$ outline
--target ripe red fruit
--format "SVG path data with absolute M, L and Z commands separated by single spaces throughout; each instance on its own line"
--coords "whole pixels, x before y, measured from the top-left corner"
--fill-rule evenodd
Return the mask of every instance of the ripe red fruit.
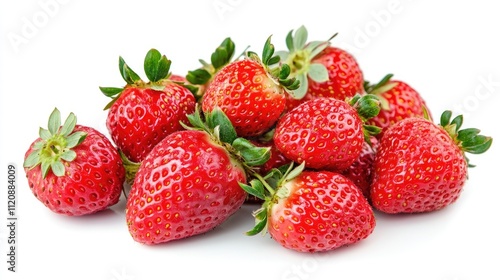
M 467 129 L 459 130 L 463 121 L 462 116 L 458 116 L 450 122 L 451 112 L 446 110 L 441 117 L 441 125 L 439 126 L 424 118 L 409 118 L 401 121 L 388 128 L 381 139 L 374 165 L 374 176 L 371 188 L 371 197 L 374 207 L 383 212 L 390 213 L 406 213 L 425 212 L 439 210 L 456 201 L 460 195 L 467 178 L 468 161 L 464 153 L 468 152 L 477 154 L 485 152 L 491 146 L 492 138 L 479 135 L 479 129 Z
M 246 183 L 246 174 L 245 167 L 253 163 L 262 164 L 268 157 L 268 149 L 262 148 L 253 149 L 249 146 L 243 147 L 248 141 L 236 137 L 228 119 L 219 112 L 207 116 L 207 124 L 202 123 L 197 110 L 194 116 L 190 115 L 191 124 L 202 130 L 185 130 L 172 133 L 154 147 L 139 166 L 127 201 L 126 218 L 129 230 L 135 241 L 146 244 L 156 244 L 188 237 L 206 232 L 221 224 L 239 209 L 246 199 L 246 193 L 239 187 L 239 183 Z M 227 145 L 238 151 L 236 156 L 227 149 Z M 247 161 L 243 161 L 240 156 Z
M 217 72 L 207 87 L 202 99 L 202 112 L 209 112 L 219 107 L 230 119 L 238 135 L 244 137 L 261 135 L 273 126 L 281 115 L 285 108 L 285 96 L 287 88 L 292 89 L 298 87 L 298 82 L 286 79 L 289 73 L 289 66 L 284 66 L 270 70 L 269 66 L 279 62 L 279 57 L 274 55 L 274 47 L 270 42 L 270 37 L 265 44 L 262 60 L 254 53 L 249 53 L 246 58 L 229 63 Z
M 288 50 L 279 52 L 283 61 L 291 66 L 291 77 L 296 77 L 300 82 L 300 87 L 292 92 L 294 94 L 287 99 L 287 109 L 289 110 L 301 103 L 308 100 L 320 97 L 329 97 L 341 100 L 353 97 L 354 95 L 363 93 L 363 73 L 354 56 L 343 49 L 331 46 L 330 41 L 336 34 L 326 41 L 319 41 L 307 42 L 308 33 L 305 27 L 301 26 L 293 35 L 291 30 L 286 39 Z
M 366 131 L 363 130 L 363 121 L 378 112 L 378 105 L 372 96 L 367 95 L 361 98 L 358 96 L 349 103 L 332 98 L 319 98 L 307 101 L 287 113 L 281 118 L 276 126 L 274 141 L 277 148 L 288 158 L 298 163 L 305 162 L 307 168 L 334 170 L 343 170 L 352 165 L 359 156 L 362 149 Z M 357 110 L 363 115 L 359 116 Z
M 267 228 L 267 230 L 273 239 L 280 243 L 283 247 L 300 252 L 313 252 L 333 250 L 342 246 L 355 243 L 368 237 L 374 230 L 376 223 L 373 210 L 359 189 L 350 180 L 338 173 L 327 171 L 302 171 L 300 166 L 299 171 L 295 170 L 291 172 L 287 171 L 284 175 L 278 174 L 278 182 L 276 187 L 266 186 L 269 195 L 265 195 L 264 186 L 256 187 L 259 183 L 251 182 L 252 186 L 246 185 L 242 186 L 248 191 L 262 197 L 264 201 L 262 208 L 254 213 L 256 220 L 256 227 L 246 234 L 254 235 Z
M 57 213 L 70 216 L 76 216 L 94 213 L 105 209 L 117 203 L 120 196 L 125 177 L 125 171 L 118 152 L 108 139 L 101 133 L 93 128 L 76 124 L 76 116 L 71 113 L 62 127 L 59 110 L 55 109 L 49 119 L 48 129 L 40 129 L 40 137 L 31 144 L 25 155 L 24 168 L 30 189 L 38 200 L 51 210 Z
M 379 114 L 367 122 L 370 124 L 381 128 L 382 132 L 376 136 L 379 138 L 382 137 L 384 131 L 390 126 L 401 120 L 412 117 L 425 117 L 432 120 L 432 117 L 424 99 L 416 90 L 406 83 L 402 81 L 392 79 L 393 74 L 389 74 L 381 80 L 378 84 L 374 85 L 365 84 L 365 88 L 367 93 L 376 95 L 381 102 L 381 110 Z
M 372 180 L 373 174 L 373 169 L 374 161 L 378 144 L 378 140 L 373 136 L 369 138 L 371 143 L 365 142 L 363 143 L 363 147 L 359 157 L 355 160 L 353 164 L 343 171 L 342 174 L 352 181 L 358 188 L 360 188 L 364 196 L 369 200 L 370 198 L 370 188 Z
M 187 122 L 186 114 L 193 113 L 196 101 L 192 93 L 185 87 L 177 83 L 180 78 L 176 77 L 172 80 L 168 80 L 171 61 L 152 48 L 148 53 L 145 60 L 145 71 L 150 81 L 149 83 L 142 81 L 138 75 L 130 69 L 121 57 L 119 63 L 121 73 L 128 85 L 123 88 L 107 88 L 101 87 L 102 92 L 113 99 L 105 109 L 109 109 L 106 125 L 113 140 L 117 146 L 129 160 L 136 162 L 142 161 L 152 148 L 166 136 L 173 132 L 183 129 L 180 122 Z

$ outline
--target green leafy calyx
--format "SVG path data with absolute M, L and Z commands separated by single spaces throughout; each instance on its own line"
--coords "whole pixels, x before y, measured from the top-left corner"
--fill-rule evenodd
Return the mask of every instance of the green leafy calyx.
M 48 129 L 40 128 L 39 132 L 40 140 L 33 145 L 33 150 L 26 158 L 23 164 L 25 168 L 31 169 L 40 167 L 42 172 L 42 177 L 45 178 L 51 170 L 55 176 L 62 176 L 65 174 L 65 166 L 63 162 L 70 162 L 74 160 L 77 155 L 72 149 L 82 143 L 87 135 L 86 133 L 79 131 L 73 132 L 77 122 L 76 116 L 71 112 L 61 127 L 61 119 L 59 110 L 55 107 L 49 118 L 48 125 Z

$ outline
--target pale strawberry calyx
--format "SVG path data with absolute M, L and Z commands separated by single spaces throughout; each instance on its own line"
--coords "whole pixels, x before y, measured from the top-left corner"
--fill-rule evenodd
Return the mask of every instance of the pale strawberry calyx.
M 33 169 L 40 165 L 42 172 L 42 177 L 45 178 L 51 169 L 55 176 L 63 176 L 65 173 L 65 166 L 63 162 L 70 162 L 74 160 L 77 155 L 72 149 L 83 142 L 87 135 L 85 132 L 79 131 L 73 132 L 77 122 L 76 116 L 71 112 L 61 127 L 60 111 L 55 107 L 49 118 L 48 125 L 48 129 L 40 128 L 39 131 L 40 140 L 34 143 L 32 152 L 26 158 L 23 164 L 25 168 Z
M 378 134 L 381 132 L 381 128 L 377 126 L 371 125 L 366 124 L 367 121 L 372 118 L 377 116 L 379 113 L 381 108 L 380 105 L 380 100 L 376 96 L 369 94 L 360 95 L 359 93 L 345 101 L 350 105 L 357 111 L 358 115 L 363 123 L 363 132 L 366 143 L 370 143 L 370 137 Z
M 396 82 L 392 82 L 391 80 L 394 75 L 392 74 L 388 74 L 382 78 L 378 83 L 374 84 L 372 84 L 368 81 L 364 81 L 364 89 L 367 94 L 371 94 L 377 97 L 378 98 L 380 102 L 380 106 L 382 110 L 390 110 L 390 106 L 389 103 L 386 98 L 383 97 L 382 94 L 394 88 L 397 84 Z
M 305 164 L 304 162 L 298 166 L 294 167 L 293 163 L 287 164 L 278 168 L 272 169 L 269 173 L 264 176 L 262 176 L 257 173 L 253 173 L 252 175 L 255 179 L 250 180 L 249 184 L 238 183 L 247 193 L 256 197 L 264 201 L 260 208 L 252 213 L 255 219 L 255 226 L 250 230 L 246 232 L 247 235 L 252 236 L 262 232 L 264 235 L 267 231 L 267 219 L 269 211 L 271 211 L 271 207 L 281 199 L 285 199 L 290 195 L 289 190 L 286 186 L 286 183 L 292 180 L 300 174 L 305 169 Z
M 308 42 L 308 34 L 307 30 L 304 26 L 300 26 L 296 31 L 292 30 L 287 34 L 286 41 L 286 45 L 289 51 L 279 51 L 277 53 L 285 63 L 289 65 L 291 69 L 291 77 L 296 77 L 300 84 L 298 88 L 292 91 L 292 96 L 296 99 L 301 99 L 306 95 L 308 87 L 308 78 L 319 83 L 329 81 L 329 76 L 327 68 L 322 63 L 314 63 L 311 61 L 330 45 L 330 41 L 337 35 L 337 33 L 325 41 L 316 41 Z
M 285 63 L 280 63 L 281 59 L 279 55 L 275 55 L 275 48 L 271 41 L 271 36 L 269 36 L 264 45 L 261 58 L 255 52 L 249 51 L 247 52 L 246 56 L 250 59 L 259 63 L 263 65 L 273 79 L 290 93 L 297 89 L 300 85 L 300 81 L 293 77 L 290 77 L 291 69 L 289 65 Z
M 208 83 L 212 78 L 215 73 L 216 73 L 226 65 L 231 62 L 235 52 L 235 45 L 231 38 L 227 37 L 221 43 L 215 50 L 211 55 L 210 62 L 212 63 L 209 63 L 204 60 L 200 59 L 199 61 L 202 65 L 202 67 L 195 70 L 189 71 L 185 78 L 190 83 L 193 85 L 204 85 Z
M 119 87 L 99 87 L 102 93 L 106 96 L 113 99 L 105 106 L 104 110 L 108 110 L 118 98 L 125 88 L 132 87 L 151 88 L 155 90 L 163 90 L 165 86 L 164 82 L 168 79 L 171 73 L 170 72 L 171 61 L 166 56 L 161 54 L 157 49 L 150 49 L 146 55 L 144 62 L 144 70 L 149 82 L 145 82 L 137 73 L 132 70 L 121 56 L 119 58 L 119 70 L 122 77 L 127 84 L 125 87 L 117 88 Z
M 492 137 L 480 135 L 480 129 L 472 128 L 460 129 L 463 123 L 463 115 L 459 115 L 452 119 L 451 120 L 452 114 L 451 110 L 447 110 L 442 113 L 440 120 L 440 125 L 450 136 L 456 144 L 464 153 L 479 154 L 485 153 L 491 146 L 493 140 Z M 473 165 L 469 164 L 469 167 L 474 167 Z
M 189 121 L 192 126 L 181 123 L 185 129 L 194 130 L 201 130 L 207 132 L 215 142 L 225 147 L 228 152 L 241 163 L 247 172 L 251 170 L 254 167 L 262 165 L 268 161 L 270 157 L 270 147 L 258 147 L 246 139 L 238 136 L 231 122 L 225 113 L 221 109 L 217 107 L 209 113 L 205 113 L 203 119 L 198 105 L 197 107 L 196 105 L 194 113 L 187 115 Z

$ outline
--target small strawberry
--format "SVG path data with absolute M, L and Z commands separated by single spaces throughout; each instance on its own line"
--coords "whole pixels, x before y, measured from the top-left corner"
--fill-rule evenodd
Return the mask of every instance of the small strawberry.
M 239 183 L 246 183 L 246 170 L 250 170 L 250 166 L 259 165 L 269 158 L 269 149 L 255 147 L 246 139 L 238 138 L 229 120 L 219 109 L 206 115 L 206 122 L 202 121 L 198 109 L 194 114 L 189 116 L 189 120 L 195 128 L 172 133 L 159 142 L 140 164 L 127 201 L 126 218 L 129 230 L 135 241 L 146 244 L 156 244 L 189 237 L 209 231 L 221 224 L 241 207 L 245 200 L 247 194 L 239 187 Z
M 373 96 L 367 95 L 362 97 L 358 95 L 349 101 L 349 103 L 332 98 L 318 98 L 307 101 L 285 114 L 279 121 L 276 127 L 274 138 L 275 145 L 286 157 L 298 163 L 305 162 L 308 168 L 340 171 L 350 167 L 359 156 L 362 150 L 364 141 L 370 132 L 374 133 L 378 132 L 375 127 L 364 126 L 363 122 L 377 114 L 379 109 L 377 100 Z
M 304 101 L 320 97 L 330 97 L 342 100 L 352 97 L 357 94 L 363 93 L 363 73 L 358 64 L 354 56 L 343 49 L 331 46 L 330 40 L 337 35 L 336 34 L 326 41 L 317 41 L 307 42 L 308 33 L 305 27 L 301 26 L 293 35 L 293 30 L 289 32 L 286 38 L 286 44 L 289 51 L 282 51 L 278 52 L 283 61 L 289 65 L 291 69 L 291 77 L 296 77 L 300 82 L 300 87 L 292 92 L 293 94 L 286 102 L 288 111 Z
M 478 129 L 460 129 L 464 118 L 460 115 L 450 122 L 452 112 L 446 111 L 442 114 L 440 126 L 427 119 L 414 117 L 402 120 L 387 129 L 380 141 L 374 164 L 374 175 L 371 190 L 371 197 L 374 207 L 383 212 L 390 213 L 406 213 L 425 212 L 439 210 L 456 201 L 459 197 L 466 181 L 467 175 L 468 160 L 464 153 L 467 152 L 477 154 L 486 152 L 492 144 L 492 138 L 480 135 Z
M 274 47 L 270 42 L 270 36 L 264 47 L 262 60 L 254 52 L 248 52 L 246 58 L 229 63 L 217 72 L 207 87 L 202 99 L 202 110 L 207 113 L 219 107 L 228 117 L 234 126 L 238 135 L 244 137 L 257 136 L 271 129 L 281 115 L 285 108 L 286 91 L 298 87 L 298 81 L 287 79 L 290 70 L 288 65 L 270 68 L 279 62 L 279 56 L 274 56 Z
M 52 211 L 63 215 L 76 216 L 94 213 L 105 209 L 117 203 L 120 196 L 125 176 L 125 171 L 117 150 L 103 134 L 93 128 L 77 124 L 77 118 L 72 112 L 61 127 L 60 111 L 56 108 L 50 115 L 47 129 L 39 128 L 40 137 L 31 144 L 25 155 L 24 168 L 29 186 L 36 198 Z
M 377 148 L 378 144 L 378 140 L 375 136 L 371 136 L 370 139 L 371 144 L 365 141 L 360 155 L 355 161 L 355 162 L 342 172 L 342 175 L 346 176 L 349 179 L 357 186 L 361 189 L 364 196 L 369 200 L 370 198 L 370 188 L 373 175 L 373 166 Z
M 290 171 L 291 167 L 283 173 L 277 168 L 267 177 L 268 181 L 255 179 L 250 181 L 250 185 L 240 184 L 247 192 L 264 200 L 262 207 L 254 212 L 256 223 L 255 227 L 246 234 L 254 235 L 262 231 L 268 232 L 272 238 L 286 248 L 301 252 L 313 252 L 333 250 L 342 246 L 355 243 L 368 237 L 374 230 L 376 223 L 373 210 L 359 189 L 349 179 L 338 173 L 327 171 L 302 171 L 304 164 Z
M 183 129 L 180 122 L 187 122 L 186 114 L 193 113 L 196 101 L 192 93 L 185 87 L 179 84 L 179 78 L 169 79 L 171 61 L 152 48 L 147 54 L 144 63 L 144 69 L 150 82 L 145 82 L 132 70 L 128 66 L 122 58 L 118 59 L 120 72 L 127 84 L 124 88 L 100 87 L 101 91 L 107 96 L 114 99 L 104 108 L 109 110 L 106 124 L 112 139 L 127 158 L 135 162 L 140 162 L 158 142 L 171 133 Z
M 376 137 L 381 138 L 386 128 L 401 120 L 411 117 L 425 117 L 427 113 L 429 119 L 432 119 L 425 101 L 419 93 L 409 85 L 401 80 L 392 80 L 393 74 L 388 74 L 378 83 L 374 85 L 370 85 L 369 82 L 365 82 L 365 89 L 367 93 L 377 96 L 381 102 L 381 110 L 379 114 L 367 122 L 370 124 L 380 127 L 383 131 Z

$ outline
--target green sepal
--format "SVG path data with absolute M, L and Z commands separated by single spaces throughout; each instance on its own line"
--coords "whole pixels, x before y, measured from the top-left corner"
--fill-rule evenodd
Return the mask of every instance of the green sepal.
M 379 89 L 384 86 L 391 80 L 394 75 L 392 74 L 387 74 L 377 83 L 376 84 L 372 84 L 368 81 L 364 81 L 364 89 L 366 93 L 371 94 L 380 94 L 382 91 Z
M 360 94 L 356 94 L 355 96 L 351 98 L 348 102 L 358 113 L 363 122 L 365 122 L 370 119 L 378 115 L 380 111 L 380 102 L 379 98 L 375 96 L 370 94 L 366 94 L 361 96 Z
M 122 77 L 127 84 L 134 84 L 137 82 L 141 81 L 141 80 L 138 74 L 133 71 L 125 62 L 123 58 L 120 55 L 119 60 L 119 70 L 122 76 Z
M 267 216 L 266 216 L 262 219 L 256 219 L 256 223 L 254 227 L 250 230 L 246 232 L 246 235 L 251 236 L 257 235 L 259 233 L 263 232 L 265 233 L 264 229 L 267 227 Z
M 275 48 L 273 44 L 271 42 L 271 37 L 273 36 L 269 36 L 265 43 L 263 48 L 261 60 L 264 65 L 269 66 L 279 62 L 280 60 L 279 56 L 274 56 Z
M 40 140 L 33 144 L 31 153 L 26 158 L 23 163 L 23 167 L 31 169 L 35 168 L 40 165 L 42 177 L 45 178 L 51 169 L 55 176 L 63 176 L 65 173 L 65 166 L 62 161 L 70 162 L 77 158 L 77 153 L 71 149 L 83 142 L 87 134 L 81 131 L 73 132 L 76 126 L 77 122 L 76 116 L 71 112 L 61 127 L 60 112 L 56 107 L 49 116 L 48 129 L 39 128 Z
M 318 63 L 311 63 L 309 67 L 308 76 L 313 80 L 316 82 L 320 83 L 325 82 L 329 80 L 329 76 L 328 71 L 325 65 Z
M 258 180 L 256 179 L 254 179 L 250 181 L 250 185 L 239 183 L 240 187 L 247 193 L 260 199 L 263 200 L 265 199 L 265 193 L 263 184 Z
M 144 70 L 146 75 L 150 81 L 154 83 L 166 78 L 169 76 L 170 67 L 172 62 L 166 56 L 161 54 L 157 49 L 151 49 L 146 55 L 144 62 Z
M 270 156 L 270 147 L 258 147 L 245 138 L 239 137 L 232 142 L 232 146 L 244 160 L 244 163 L 249 166 L 259 166 L 265 163 L 269 160 Z
M 218 138 L 223 142 L 230 144 L 237 138 L 237 134 L 235 129 L 231 122 L 225 113 L 218 107 L 210 112 L 205 114 L 206 123 L 209 128 L 213 130 Z
M 212 65 L 215 69 L 219 69 L 229 63 L 234 55 L 235 49 L 235 45 L 233 41 L 229 37 L 224 39 L 218 48 L 212 53 L 211 58 Z
M 201 68 L 200 69 L 192 70 L 193 71 L 188 71 L 188 73 L 186 76 L 186 80 L 188 80 L 191 84 L 196 85 L 202 85 L 206 83 L 211 79 L 212 76 L 213 75 L 206 70 Z
M 124 89 L 125 88 L 109 87 L 99 87 L 100 91 L 106 96 L 109 97 L 113 97 L 121 93 Z

